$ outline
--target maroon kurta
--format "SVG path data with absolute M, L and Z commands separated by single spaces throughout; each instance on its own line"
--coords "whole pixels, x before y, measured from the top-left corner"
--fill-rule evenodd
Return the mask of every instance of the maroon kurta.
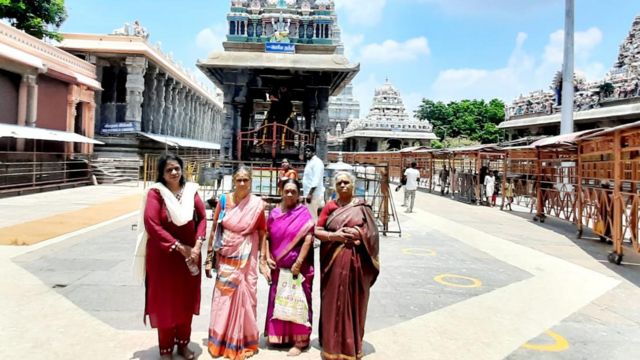
M 195 215 L 198 221 L 196 225 L 193 220 L 182 226 L 177 226 L 169 220 L 167 208 L 159 191 L 151 189 L 148 194 L 144 217 L 144 225 L 148 234 L 146 264 L 146 290 L 145 319 L 148 314 L 152 328 L 170 328 L 190 321 L 193 315 L 198 315 L 200 310 L 200 291 L 201 275 L 192 276 L 187 267 L 184 256 L 177 251 L 170 251 L 176 240 L 186 245 L 193 246 L 198 237 L 205 237 L 206 231 L 206 214 L 204 205 L 197 193 L 195 197 Z

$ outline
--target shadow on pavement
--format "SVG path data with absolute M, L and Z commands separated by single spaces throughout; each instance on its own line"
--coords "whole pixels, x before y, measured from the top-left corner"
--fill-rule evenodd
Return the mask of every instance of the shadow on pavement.
M 511 214 L 525 219 L 541 227 L 554 232 L 565 237 L 575 244 L 586 253 L 615 273 L 637 286 L 640 286 L 640 255 L 635 252 L 631 244 L 626 241 L 623 246 L 624 256 L 622 265 L 616 265 L 611 263 L 607 260 L 607 256 L 612 250 L 612 245 L 600 240 L 599 236 L 595 234 L 588 228 L 583 229 L 583 233 L 580 239 L 577 236 L 577 228 L 575 224 L 561 219 L 549 216 L 546 218 L 544 223 L 534 221 L 532 213 L 521 211 L 505 211 Z
M 158 345 L 144 350 L 136 351 L 129 360 L 156 360 L 160 358 Z M 194 351 L 195 355 L 195 359 L 200 358 L 203 354 L 203 350 L 201 346 L 196 343 L 192 341 L 189 345 L 189 348 Z M 180 360 L 184 359 L 182 356 L 178 355 L 175 350 L 173 354 L 173 359 Z

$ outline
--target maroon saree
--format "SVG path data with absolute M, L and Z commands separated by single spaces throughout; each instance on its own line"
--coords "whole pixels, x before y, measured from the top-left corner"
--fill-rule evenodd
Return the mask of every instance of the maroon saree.
M 320 342 L 323 348 L 322 358 L 327 360 L 340 359 L 360 359 L 363 355 L 362 347 L 370 287 L 374 284 L 379 272 L 378 252 L 379 248 L 379 239 L 377 227 L 370 207 L 360 200 L 340 208 L 335 201 L 330 202 L 323 210 L 317 225 L 332 232 L 344 227 L 357 228 L 363 240 L 359 246 L 334 242 L 323 242 L 321 246 L 321 307 L 319 331 Z

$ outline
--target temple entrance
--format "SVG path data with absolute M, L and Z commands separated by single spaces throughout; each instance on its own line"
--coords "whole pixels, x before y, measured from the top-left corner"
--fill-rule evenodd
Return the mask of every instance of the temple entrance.
M 397 139 L 390 139 L 388 140 L 387 141 L 387 150 L 389 151 L 393 151 L 400 150 L 402 147 L 402 141 Z

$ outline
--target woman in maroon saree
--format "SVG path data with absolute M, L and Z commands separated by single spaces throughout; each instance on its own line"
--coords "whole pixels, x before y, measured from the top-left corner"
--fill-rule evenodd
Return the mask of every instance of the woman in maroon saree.
M 296 356 L 309 346 L 311 327 L 287 321 L 273 319 L 275 300 L 280 269 L 290 269 L 294 276 L 303 276 L 302 287 L 305 293 L 309 310 L 308 319 L 310 325 L 312 320 L 312 309 L 311 296 L 314 273 L 312 245 L 313 241 L 312 236 L 315 224 L 314 220 L 306 207 L 299 204 L 299 199 L 301 186 L 297 180 L 287 178 L 281 186 L 283 200 L 280 206 L 273 209 L 267 222 L 268 239 L 268 250 L 261 252 L 267 255 L 261 259 L 261 263 L 267 263 L 271 268 L 271 284 L 269 294 L 265 330 L 269 345 L 292 345 L 287 356 Z
M 379 248 L 378 230 L 371 209 L 363 200 L 355 199 L 353 195 L 354 179 L 350 173 L 338 172 L 334 177 L 338 198 L 328 203 L 323 209 L 319 217 L 314 235 L 321 240 L 320 262 L 321 266 L 321 307 L 319 333 L 320 343 L 323 349 L 322 358 L 327 360 L 340 359 L 359 359 L 364 356 L 362 347 L 370 287 L 374 284 L 379 272 L 378 252 Z

